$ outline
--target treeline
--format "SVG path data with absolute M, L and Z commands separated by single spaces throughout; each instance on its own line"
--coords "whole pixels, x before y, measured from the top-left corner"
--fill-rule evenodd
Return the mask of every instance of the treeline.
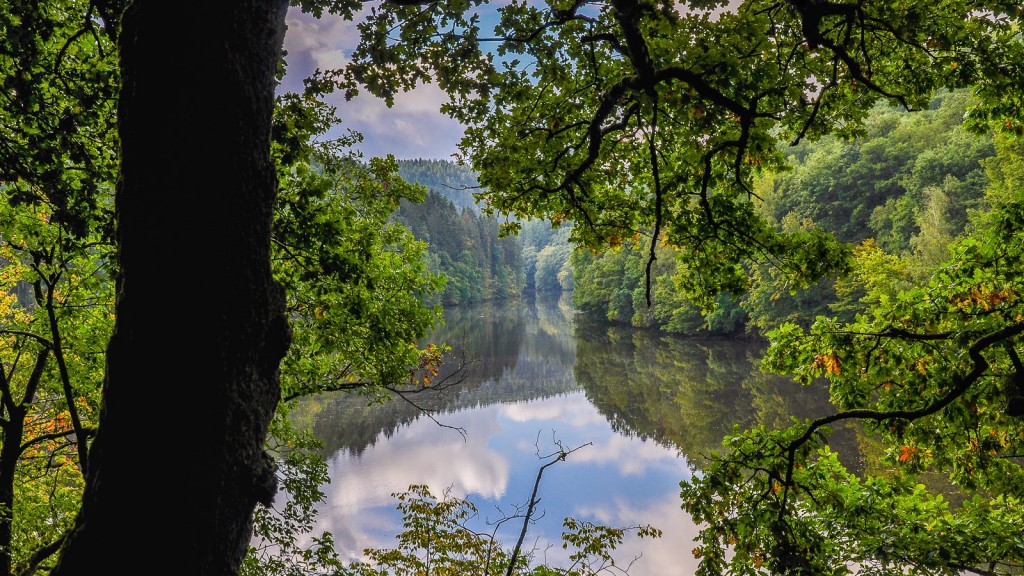
M 498 220 L 480 214 L 472 203 L 465 203 L 464 195 L 472 197 L 469 190 L 477 184 L 472 172 L 449 162 L 418 160 L 399 162 L 399 174 L 408 181 L 423 185 L 429 189 L 423 203 L 404 201 L 393 215 L 393 220 L 406 226 L 417 239 L 428 243 L 427 266 L 430 271 L 444 275 L 448 280 L 440 296 L 441 304 L 456 304 L 516 296 L 522 293 L 524 286 L 523 260 L 520 246 L 515 238 L 498 239 Z M 461 199 L 461 209 L 451 198 Z
M 676 264 L 671 248 L 658 248 L 651 281 L 652 306 L 647 305 L 645 274 L 650 246 L 643 241 L 598 255 L 575 250 L 570 261 L 575 273 L 574 302 L 580 310 L 618 322 L 685 334 L 729 334 L 766 331 L 788 321 L 808 326 L 818 314 L 849 319 L 864 306 L 873 286 L 888 284 L 894 290 L 928 274 L 934 265 L 948 258 L 947 245 L 968 229 L 971 213 L 984 207 L 986 190 L 992 186 L 991 172 L 1007 164 L 1004 157 L 1014 157 L 1011 150 L 997 156 L 997 140 L 972 134 L 961 125 L 972 98 L 968 92 L 949 92 L 936 97 L 927 111 L 910 114 L 896 108 L 877 108 L 868 120 L 862 137 L 852 140 L 826 138 L 789 148 L 792 171 L 762 177 L 755 191 L 764 201 L 765 215 L 783 230 L 819 229 L 834 233 L 841 240 L 854 246 L 855 261 L 853 273 L 842 279 L 827 279 L 808 289 L 793 290 L 786 275 L 765 263 L 747 263 L 752 281 L 745 295 L 719 297 L 716 310 L 706 316 L 675 287 Z

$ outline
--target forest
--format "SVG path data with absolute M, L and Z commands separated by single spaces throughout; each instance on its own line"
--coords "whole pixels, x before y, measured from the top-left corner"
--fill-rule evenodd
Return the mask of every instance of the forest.
M 926 110 L 912 114 L 898 108 L 879 106 L 865 119 L 865 134 L 846 141 L 832 137 L 783 148 L 791 167 L 785 171 L 767 174 L 755 184 L 766 217 L 781 229 L 820 229 L 855 248 L 856 262 L 864 262 L 860 278 L 848 275 L 826 278 L 809 287 L 793 291 L 772 267 L 750 264 L 749 282 L 740 293 L 722 295 L 708 314 L 673 284 L 678 269 L 670 247 L 664 247 L 651 273 L 651 304 L 646 303 L 646 264 L 650 255 L 639 238 L 600 253 L 574 248 L 569 239 L 572 225 L 553 226 L 550 222 L 532 219 L 522 224 L 515 243 L 490 257 L 499 232 L 497 221 L 480 216 L 472 193 L 484 195 L 473 172 L 448 161 L 399 161 L 401 177 L 430 189 L 423 203 L 404 202 L 394 218 L 427 243 L 431 269 L 448 278 L 442 301 L 447 304 L 508 297 L 524 292 L 573 291 L 574 305 L 590 316 L 628 325 L 688 335 L 763 335 L 787 322 L 809 326 L 818 315 L 835 316 L 847 322 L 866 309 L 864 288 L 856 282 L 905 287 L 922 282 L 946 257 L 949 243 L 968 232 L 971 220 L 992 205 L 985 191 L 1001 185 L 1002 172 L 1018 152 L 1005 137 L 973 133 L 964 127 L 964 118 L 973 100 L 968 90 L 938 94 Z M 867 263 L 887 265 L 874 271 L 889 276 L 873 279 L 864 276 Z M 480 219 L 480 237 L 469 220 L 472 215 Z M 495 283 L 499 277 L 517 280 Z M 431 237 L 430 230 L 445 232 Z M 456 267 L 461 253 L 464 264 Z
M 422 202 L 403 201 L 392 219 L 409 229 L 416 239 L 427 243 L 428 270 L 447 279 L 440 297 L 441 304 L 450 305 L 492 299 L 508 298 L 522 293 L 524 286 L 524 272 L 520 245 L 514 238 L 499 238 L 499 226 L 496 218 L 479 213 L 468 188 L 477 182 L 471 171 L 445 161 L 399 161 L 399 177 L 424 186 L 429 190 Z
M 137 550 L 154 574 L 601 573 L 626 532 L 657 536 L 649 526 L 615 527 L 565 520 L 572 567 L 546 566 L 463 526 L 471 508 L 414 487 L 399 500 L 408 524 L 395 549 L 372 551 L 368 563 L 343 563 L 325 532 L 308 541 L 326 477 L 316 438 L 288 418 L 299 400 L 330 392 L 355 392 L 371 403 L 436 385 L 449 351 L 421 340 L 442 318 L 441 304 L 513 296 L 525 290 L 572 289 L 578 307 L 606 319 L 685 334 L 757 332 L 769 342 L 760 367 L 803 384 L 828 386 L 831 405 L 823 416 L 734 428 L 680 486 L 680 506 L 701 526 L 692 550 L 700 574 L 1015 574 L 1024 569 L 1024 361 L 1024 265 L 1024 45 L 1019 2 L 719 0 L 502 3 L 388 0 L 364 11 L 359 1 L 29 0 L 0 7 L 0 576 L 138 571 Z M 330 105 L 370 93 L 387 104 L 424 82 L 445 94 L 439 110 L 465 128 L 458 155 L 474 175 L 447 185 L 474 188 L 477 207 L 426 190 L 441 165 L 361 157 L 358 134 L 333 132 L 347 109 Z M 277 92 L 292 56 L 282 52 L 289 14 L 344 20 L 355 48 L 289 92 Z M 878 467 L 849 469 L 832 448 L 837 430 L 853 421 L 877 441 Z M 953 503 L 921 479 L 938 474 L 967 494 Z M 591 383 L 596 399 L 612 394 Z
M 1006 166 L 1015 164 L 1020 150 L 1007 138 L 972 133 L 962 125 L 971 103 L 970 92 L 962 91 L 937 95 L 926 110 L 911 114 L 893 107 L 878 107 L 865 119 L 865 133 L 854 139 L 829 138 L 782 148 L 791 166 L 785 171 L 767 174 L 755 184 L 766 217 L 781 229 L 816 229 L 826 231 L 854 248 L 856 273 L 826 278 L 808 288 L 793 290 L 784 275 L 766 265 L 749 264 L 749 281 L 741 292 L 720 296 L 710 315 L 680 293 L 673 281 L 678 271 L 670 248 L 664 248 L 651 274 L 652 302 L 648 307 L 645 296 L 647 252 L 644 244 L 625 242 L 619 249 L 598 253 L 574 251 L 575 288 L 574 301 L 582 309 L 616 322 L 686 334 L 765 334 L 787 321 L 808 327 L 818 315 L 834 316 L 849 322 L 870 303 L 865 284 L 896 289 L 923 282 L 948 256 L 948 244 L 969 231 L 970 219 L 992 205 L 986 191 L 1005 188 Z

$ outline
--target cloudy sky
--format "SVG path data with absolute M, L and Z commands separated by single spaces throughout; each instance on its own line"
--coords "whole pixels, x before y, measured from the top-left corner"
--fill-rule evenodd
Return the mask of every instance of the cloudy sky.
M 352 129 L 364 134 L 364 141 L 360 148 L 367 156 L 380 156 L 390 153 L 401 159 L 450 159 L 462 134 L 462 127 L 456 122 L 440 114 L 438 110 L 447 97 L 434 85 L 425 85 L 414 91 L 397 97 L 393 108 L 389 109 L 382 101 L 364 92 L 347 103 L 339 93 L 328 101 L 337 107 L 343 123 L 338 130 Z M 340 67 L 347 61 L 357 42 L 358 34 L 355 23 L 325 14 L 323 18 L 318 20 L 293 8 L 288 15 L 288 29 L 285 39 L 285 48 L 287 52 L 288 73 L 280 89 L 284 91 L 300 91 L 302 79 L 318 68 L 325 69 Z

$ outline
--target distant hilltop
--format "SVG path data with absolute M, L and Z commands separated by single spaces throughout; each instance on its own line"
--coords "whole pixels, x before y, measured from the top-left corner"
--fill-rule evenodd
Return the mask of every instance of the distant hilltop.
M 479 191 L 479 183 L 476 173 L 468 168 L 446 160 L 423 159 L 399 160 L 399 176 L 408 182 L 420 184 L 450 200 L 460 213 L 465 207 L 480 212 L 473 194 Z

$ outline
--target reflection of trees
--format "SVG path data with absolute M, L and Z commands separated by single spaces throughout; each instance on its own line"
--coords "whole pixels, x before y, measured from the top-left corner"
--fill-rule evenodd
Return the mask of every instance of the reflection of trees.
M 586 391 L 588 397 L 618 432 L 650 439 L 679 449 L 690 462 L 699 466 L 710 452 L 720 448 L 722 440 L 737 425 L 742 428 L 755 425 L 777 428 L 788 426 L 791 417 L 810 418 L 830 413 L 835 409 L 829 403 L 827 390 L 821 386 L 804 387 L 782 377 L 761 373 L 757 367 L 763 348 L 759 342 L 717 339 L 711 340 L 678 338 L 661 334 L 580 322 L 577 326 L 578 358 L 575 372 L 577 381 Z M 832 446 L 854 470 L 862 467 L 856 430 L 843 428 L 832 437 Z
M 443 367 L 439 379 L 457 383 L 439 390 L 428 389 L 409 396 L 416 406 L 397 398 L 369 405 L 366 397 L 348 393 L 325 395 L 305 400 L 295 414 L 296 420 L 311 427 L 316 436 L 323 440 L 325 453 L 332 454 L 342 449 L 359 455 L 381 437 L 389 438 L 398 430 L 422 415 L 418 407 L 439 413 L 503 402 L 523 401 L 564 393 L 576 388 L 572 367 L 575 361 L 575 342 L 571 330 L 571 310 L 564 301 L 538 298 L 536 302 L 484 303 L 445 310 L 446 323 L 428 338 L 433 342 L 446 342 L 452 346 L 455 358 Z M 455 373 L 464 362 L 461 373 Z
M 748 425 L 752 419 L 750 393 L 742 387 L 743 380 L 752 371 L 751 342 L 685 339 L 618 327 L 595 326 L 580 322 L 577 327 L 577 362 L 575 372 L 578 384 L 584 388 L 589 399 L 609 421 L 614 430 L 624 434 L 652 439 L 662 444 L 677 447 L 690 462 L 699 463 L 705 455 L 719 446 L 724 435 L 731 431 L 733 424 Z
M 690 462 L 701 465 L 704 455 L 719 448 L 723 437 L 731 432 L 734 424 L 743 427 L 759 424 L 774 428 L 788 424 L 791 416 L 816 417 L 831 411 L 826 390 L 819 387 L 802 387 L 784 378 L 761 373 L 755 368 L 763 350 L 759 342 L 691 339 L 576 320 L 566 298 L 538 296 L 535 301 L 465 306 L 446 311 L 446 323 L 430 339 L 435 342 L 447 341 L 458 356 L 441 371 L 461 381 L 441 390 L 425 390 L 410 396 L 419 407 L 441 414 L 467 408 L 553 396 L 584 387 L 588 398 L 619 433 L 653 440 L 680 450 Z M 343 450 L 358 454 L 421 416 L 419 408 L 399 399 L 368 405 L 368 399 L 348 392 L 307 399 L 294 415 L 324 441 L 327 455 Z M 839 429 L 831 444 L 852 469 L 860 469 L 858 439 L 854 429 Z M 462 373 L 453 375 L 460 357 L 467 363 Z
M 569 293 L 552 294 L 542 293 L 526 303 L 528 316 L 536 321 L 527 322 L 526 354 L 532 358 L 543 358 L 550 362 L 569 367 L 575 364 L 576 350 L 576 338 L 572 329 L 573 317 L 575 313 L 572 307 Z
M 499 379 L 504 371 L 515 368 L 524 337 L 525 305 L 519 302 L 507 302 L 501 303 L 485 302 L 480 304 L 455 307 L 445 310 L 445 325 L 436 330 L 428 339 L 436 343 L 445 342 L 451 345 L 456 356 L 465 358 L 469 364 L 473 380 Z
M 754 369 L 742 384 L 751 393 L 754 421 L 770 429 L 787 428 L 792 422 L 791 417 L 811 419 L 834 413 L 836 409 L 830 402 L 826 382 L 816 382 L 810 386 L 803 386 L 786 377 L 762 372 Z M 862 427 L 851 421 L 837 425 L 829 441 L 830 448 L 837 453 L 847 469 L 854 473 L 862 473 L 864 469 L 865 454 L 873 452 L 862 432 Z

